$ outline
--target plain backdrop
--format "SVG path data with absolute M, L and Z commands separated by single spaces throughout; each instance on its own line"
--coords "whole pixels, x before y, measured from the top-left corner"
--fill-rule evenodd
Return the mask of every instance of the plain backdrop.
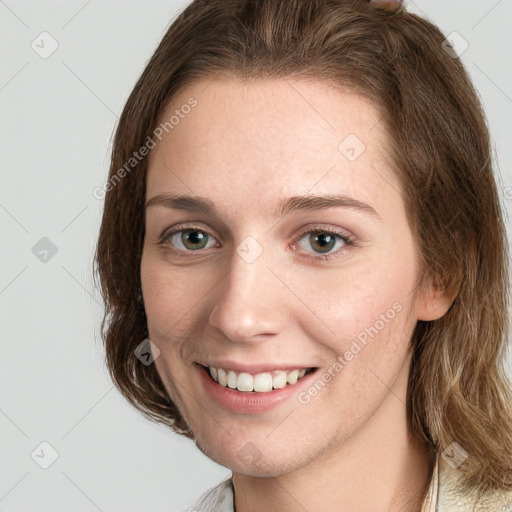
M 1 164 L 0 212 L 1 237 L 0 300 L 1 328 L 0 387 L 0 512 L 173 512 L 187 508 L 206 490 L 231 473 L 202 455 L 192 442 L 146 420 L 121 397 L 107 375 L 99 329 L 103 311 L 99 293 L 93 286 L 91 266 L 103 202 L 93 197 L 93 190 L 104 183 L 107 175 L 111 135 L 123 106 L 141 71 L 173 18 L 188 2 L 166 0 L 137 1 L 103 0 L 42 1 L 0 0 L 0 132 Z M 512 122 L 512 0 L 416 0 L 407 3 L 409 10 L 431 18 L 465 52 L 461 55 L 484 102 L 492 134 L 499 184 L 506 209 L 512 208 L 512 147 L 510 138 Z

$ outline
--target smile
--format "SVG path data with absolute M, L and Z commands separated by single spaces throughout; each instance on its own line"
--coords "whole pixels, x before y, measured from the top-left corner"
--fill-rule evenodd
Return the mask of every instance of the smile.
M 225 368 L 207 367 L 203 367 L 210 375 L 213 380 L 222 386 L 248 393 L 265 393 L 277 389 L 281 389 L 294 384 L 306 375 L 314 371 L 314 368 L 308 368 L 288 370 L 274 370 L 270 372 L 262 372 L 254 374 L 243 372 L 236 372 Z

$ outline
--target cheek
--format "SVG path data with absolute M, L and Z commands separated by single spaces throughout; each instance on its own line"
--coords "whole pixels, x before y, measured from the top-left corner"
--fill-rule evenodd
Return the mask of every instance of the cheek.
M 375 413 L 392 391 L 393 396 L 390 400 L 397 406 L 406 401 L 406 382 L 402 379 L 396 380 L 407 361 L 409 349 L 409 342 L 414 323 L 406 306 L 397 301 L 391 303 L 383 300 L 381 304 L 374 304 L 374 309 L 361 312 L 354 303 L 336 317 L 337 324 L 334 328 L 338 335 L 316 339 L 331 353 L 327 363 L 318 373 L 315 380 L 298 396 L 298 400 L 311 422 L 311 427 L 320 431 L 327 429 L 334 438 L 343 439 L 349 436 Z
M 414 283 L 416 275 L 412 259 L 391 264 L 393 253 L 387 257 L 363 263 L 357 262 L 352 266 L 327 272 L 323 270 L 311 272 L 307 279 L 296 275 L 296 282 L 300 283 L 297 294 L 308 299 L 303 301 L 309 311 L 295 317 L 302 327 L 314 339 L 321 339 L 337 353 L 342 353 L 349 348 L 351 341 L 358 339 L 361 343 L 379 338 L 381 344 L 397 342 L 402 337 L 399 333 L 415 321 L 411 317 Z M 321 287 L 317 283 L 325 283 Z
M 172 334 L 173 338 L 179 338 L 176 334 L 183 330 L 198 303 L 198 293 L 194 286 L 195 280 L 193 276 L 188 276 L 186 271 L 172 271 L 169 265 L 150 256 L 143 256 L 141 263 L 141 284 L 149 330 L 155 339 L 166 339 Z
M 197 348 L 197 340 L 204 339 L 204 331 L 208 322 L 212 291 L 219 280 L 219 274 L 207 269 L 201 273 L 197 267 L 173 267 L 160 256 L 147 254 L 141 260 L 141 281 L 149 335 L 150 339 L 159 347 L 162 356 L 155 360 L 157 370 L 172 396 L 177 396 L 173 391 L 172 376 L 182 383 L 187 382 L 190 377 L 188 367 Z
M 329 284 L 323 287 L 313 286 L 305 287 L 300 291 L 308 300 L 308 304 L 321 320 L 310 314 L 298 318 L 302 329 L 330 354 L 328 365 L 322 370 L 314 384 L 303 397 L 303 403 L 316 402 L 319 408 L 324 399 L 314 397 L 321 395 L 332 404 L 336 404 L 336 421 L 343 417 L 357 421 L 376 408 L 386 394 L 407 360 L 411 337 L 416 321 L 413 315 L 414 287 L 416 276 L 414 253 L 405 247 L 399 255 L 397 251 L 382 252 L 363 264 L 360 260 L 350 268 L 341 268 L 334 271 L 322 282 Z M 319 282 L 310 277 L 309 283 Z
M 180 387 L 176 387 L 175 381 L 187 386 L 187 376 L 184 372 L 182 361 L 186 326 L 187 312 L 191 310 L 193 304 L 190 295 L 190 287 L 184 286 L 182 279 L 176 279 L 175 273 L 171 272 L 169 265 L 156 256 L 144 251 L 141 263 L 141 284 L 148 327 L 149 337 L 160 349 L 160 355 L 154 362 L 157 371 L 161 378 L 164 385 L 172 400 L 179 405 L 180 410 L 184 409 L 185 405 L 181 399 Z M 178 328 L 182 335 L 177 336 Z

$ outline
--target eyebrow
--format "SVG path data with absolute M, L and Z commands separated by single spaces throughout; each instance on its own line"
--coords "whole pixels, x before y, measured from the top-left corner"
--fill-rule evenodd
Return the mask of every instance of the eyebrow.
M 330 208 L 341 208 L 350 209 L 361 212 L 382 220 L 380 216 L 374 208 L 368 204 L 346 195 L 342 194 L 334 195 L 330 194 L 328 195 L 318 195 L 296 196 L 288 198 L 282 202 L 276 210 L 272 213 L 274 217 L 283 216 L 292 212 L 308 212 L 322 210 Z M 162 194 L 153 197 L 146 202 L 145 208 L 156 206 L 161 206 L 172 209 L 176 209 L 200 213 L 218 217 L 214 203 L 209 199 L 199 196 L 167 194 Z

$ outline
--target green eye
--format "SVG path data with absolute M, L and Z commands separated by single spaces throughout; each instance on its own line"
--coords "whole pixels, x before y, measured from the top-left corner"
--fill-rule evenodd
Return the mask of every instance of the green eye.
M 346 233 L 331 231 L 316 227 L 302 233 L 294 238 L 293 243 L 299 245 L 308 258 L 313 259 L 330 259 L 348 251 L 354 243 L 352 236 Z M 209 249 L 217 246 L 217 240 L 209 233 L 197 227 L 181 228 L 177 228 L 163 236 L 162 243 L 167 243 L 177 252 L 185 253 L 198 252 L 205 249 Z
M 196 230 L 188 230 L 181 233 L 181 241 L 186 248 L 191 250 L 196 249 L 203 249 L 206 245 L 208 235 L 200 231 Z
M 190 228 L 188 229 L 182 229 L 172 232 L 165 236 L 164 240 L 168 241 L 176 248 L 183 251 L 194 251 L 214 247 L 216 240 L 207 233 L 197 228 Z
M 314 260 L 331 259 L 347 253 L 351 249 L 354 244 L 354 239 L 349 233 L 332 231 L 317 227 L 301 233 L 294 238 L 294 248 L 299 245 L 307 258 Z

